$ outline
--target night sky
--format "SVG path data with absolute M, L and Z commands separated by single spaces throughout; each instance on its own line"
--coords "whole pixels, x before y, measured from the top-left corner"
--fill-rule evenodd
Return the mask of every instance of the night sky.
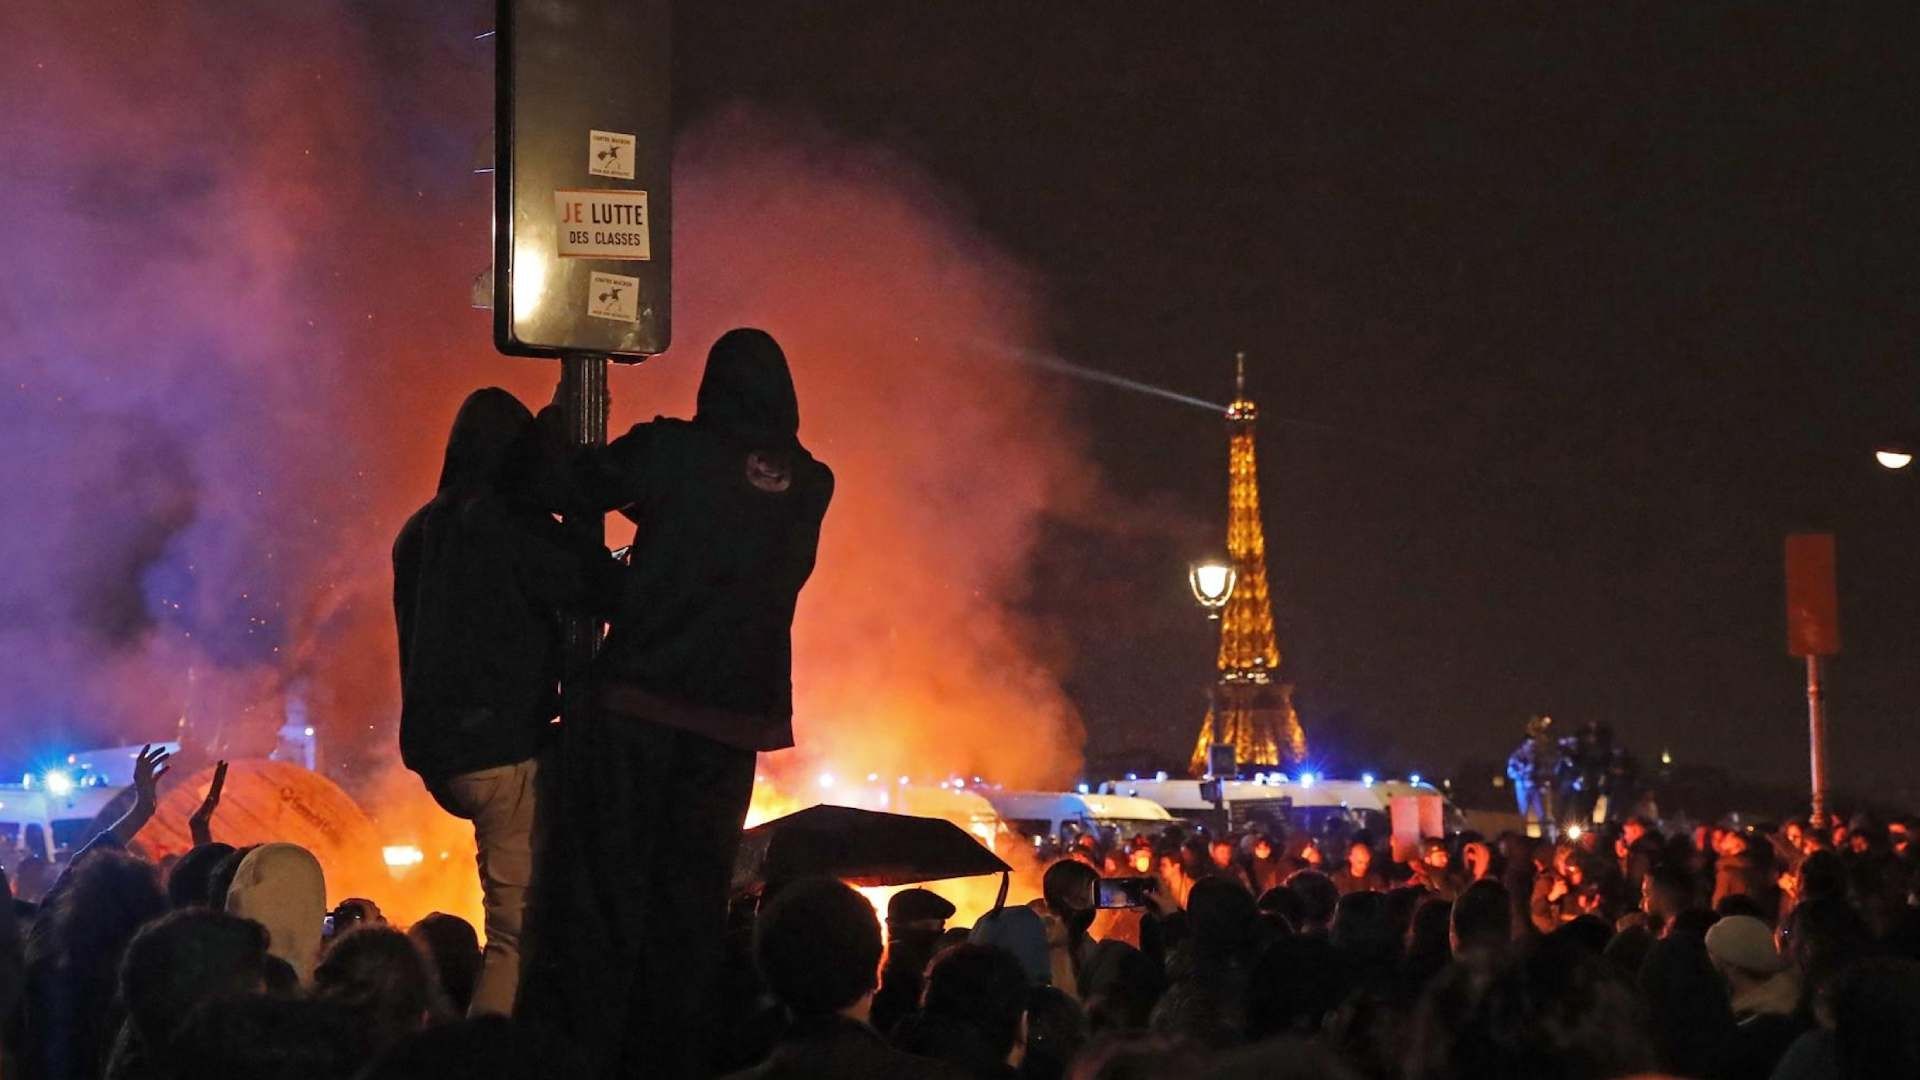
M 1466 758 L 1504 756 L 1529 712 L 1608 721 L 1643 758 L 1712 759 L 1752 777 L 1792 781 L 1804 775 L 1802 672 L 1784 653 L 1780 545 L 1791 528 L 1837 529 L 1846 653 L 1831 666 L 1832 759 L 1841 786 L 1913 793 L 1920 576 L 1911 539 L 1920 520 L 1920 477 L 1881 473 L 1868 455 L 1877 436 L 1920 428 L 1915 183 L 1916 13 L 1904 4 L 1877 15 L 1715 4 L 1608 4 L 1499 15 L 1449 5 L 843 4 L 679 4 L 676 107 L 686 124 L 739 100 L 892 149 L 1036 276 L 1060 357 L 1216 401 L 1229 395 L 1233 351 L 1245 348 L 1264 418 L 1260 446 L 1268 545 L 1283 650 L 1310 738 L 1375 748 L 1384 765 L 1444 773 Z M 1190 749 L 1213 643 L 1185 590 L 1185 563 L 1223 542 L 1225 432 L 1208 413 L 1117 389 L 1064 387 L 1110 489 L 1054 524 L 1026 606 L 1052 630 L 1096 757 L 1123 747 L 1177 759 Z

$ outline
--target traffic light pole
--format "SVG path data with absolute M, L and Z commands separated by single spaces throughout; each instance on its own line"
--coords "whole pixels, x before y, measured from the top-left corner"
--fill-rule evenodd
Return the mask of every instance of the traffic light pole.
M 570 353 L 563 356 L 558 397 L 568 448 L 598 447 L 605 444 L 608 424 L 607 357 L 603 355 Z M 596 616 L 574 615 L 567 618 L 565 640 L 565 671 L 568 683 L 584 672 L 596 652 L 601 634 L 601 622 Z M 598 547 L 604 544 L 604 514 L 564 514 L 562 521 L 568 531 Z

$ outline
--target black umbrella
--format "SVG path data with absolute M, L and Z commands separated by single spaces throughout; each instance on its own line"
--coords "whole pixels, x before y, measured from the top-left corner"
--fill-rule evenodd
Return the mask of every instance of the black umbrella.
M 788 881 L 803 876 L 830 876 L 857 886 L 886 886 L 1010 871 L 1010 867 L 968 832 L 943 819 L 892 814 L 831 805 L 816 805 L 762 824 L 744 832 L 733 878 L 735 891 L 747 891 L 764 884 Z

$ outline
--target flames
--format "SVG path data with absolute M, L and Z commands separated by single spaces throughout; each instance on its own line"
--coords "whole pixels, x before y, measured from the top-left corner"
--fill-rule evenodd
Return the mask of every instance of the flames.
M 371 811 L 383 846 L 416 846 L 423 855 L 381 900 L 397 911 L 479 913 L 469 826 L 445 815 L 394 762 L 398 700 L 388 546 L 407 515 L 433 493 L 446 431 L 462 397 L 477 385 L 502 385 L 537 407 L 551 397 L 555 367 L 493 353 L 487 315 L 468 308 L 469 284 L 488 261 L 489 188 L 469 158 L 489 126 L 491 79 L 482 53 L 453 55 L 461 29 L 336 2 L 262 9 L 239 21 L 200 7 L 189 18 L 132 0 L 0 11 L 0 138 L 19 151 L 0 198 L 15 258 L 0 273 L 9 385 L 0 412 L 0 481 L 35 528 L 1 540 L 0 606 L 28 615 L 0 631 L 0 739 L 11 754 L 187 735 L 220 757 L 264 755 L 293 702 L 319 731 L 323 771 Z M 899 778 L 990 778 L 1015 787 L 1061 786 L 1076 771 L 1083 730 L 1058 681 L 1072 656 L 1019 612 L 1045 516 L 1084 503 L 1097 482 L 1058 385 L 1003 355 L 1049 351 L 1039 286 L 909 164 L 794 117 L 735 112 L 693 119 L 676 151 L 675 349 L 612 376 L 616 430 L 657 414 L 690 415 L 706 346 L 730 326 L 760 325 L 783 343 L 794 365 L 806 443 L 839 477 L 814 577 L 800 601 L 794 634 L 797 750 L 766 757 L 755 817 L 819 799 L 818 776 Z

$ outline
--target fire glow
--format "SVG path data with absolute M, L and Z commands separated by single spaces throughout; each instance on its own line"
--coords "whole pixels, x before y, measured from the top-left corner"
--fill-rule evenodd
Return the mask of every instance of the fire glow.
M 85 9 L 1 7 L 0 136 L 15 152 L 0 197 L 15 255 L 0 272 L 8 376 L 0 404 L 0 479 L 39 528 L 0 538 L 0 603 L 32 615 L 0 628 L 0 735 L 9 751 L 187 735 L 232 757 L 263 756 L 296 700 L 318 732 L 321 767 L 371 812 L 385 845 L 421 851 L 383 904 L 402 918 L 436 909 L 478 916 L 469 826 L 445 815 L 393 761 L 397 705 L 388 544 L 407 514 L 433 491 L 448 423 L 468 389 L 496 383 L 536 406 L 550 397 L 554 367 L 493 354 L 486 315 L 467 308 L 470 281 L 486 263 L 490 191 L 467 157 L 490 123 L 490 72 L 484 56 L 448 53 L 463 36 L 431 15 L 397 21 L 345 3 L 261 7 L 241 23 L 214 9 L 108 0 Z M 1043 516 L 1097 483 L 1050 380 L 1023 365 L 976 363 L 969 342 L 1046 352 L 1032 281 L 947 206 L 929 182 L 884 152 L 822 135 L 801 118 L 734 113 L 694 121 L 676 152 L 676 349 L 612 377 L 616 429 L 659 413 L 689 415 L 706 346 L 728 326 L 761 325 L 783 342 L 796 368 L 805 440 L 841 480 L 795 627 L 796 750 L 766 756 L 762 771 L 794 804 L 823 771 L 843 790 L 868 777 L 988 775 L 1015 787 L 1057 786 L 1076 771 L 1082 730 L 1047 657 L 1059 651 L 1017 615 Z

